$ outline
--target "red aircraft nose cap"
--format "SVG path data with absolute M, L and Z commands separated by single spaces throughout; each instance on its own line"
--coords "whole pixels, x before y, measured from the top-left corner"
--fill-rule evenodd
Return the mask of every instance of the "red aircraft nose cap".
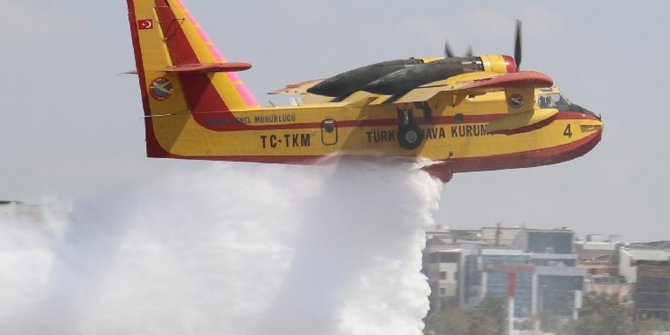
M 503 55 L 503 58 L 505 62 L 507 68 L 507 72 L 510 73 L 517 72 L 518 70 L 515 61 L 513 57 L 507 55 Z

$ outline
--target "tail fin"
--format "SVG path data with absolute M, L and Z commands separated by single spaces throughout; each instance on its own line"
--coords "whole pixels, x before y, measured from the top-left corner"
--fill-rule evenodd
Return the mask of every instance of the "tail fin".
M 252 109 L 258 107 L 256 101 L 236 74 L 231 72 L 248 69 L 251 65 L 244 63 L 232 63 L 226 61 L 188 10 L 180 0 L 127 0 L 130 26 L 145 115 L 150 116 L 171 114 L 188 111 L 193 113 L 206 112 L 227 112 L 233 110 Z

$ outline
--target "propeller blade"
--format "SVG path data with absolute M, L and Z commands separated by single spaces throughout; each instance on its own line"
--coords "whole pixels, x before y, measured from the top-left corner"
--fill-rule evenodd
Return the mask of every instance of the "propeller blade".
M 520 70 L 520 66 L 522 58 L 521 34 L 521 21 L 517 19 L 516 24 L 516 34 L 515 41 L 514 58 L 516 63 L 516 67 Z
M 473 50 L 471 44 L 466 51 L 464 55 L 464 57 L 472 57 L 473 55 Z
M 449 45 L 448 41 L 445 41 L 445 44 L 444 49 L 446 57 L 450 58 L 454 57 L 453 51 L 451 49 Z

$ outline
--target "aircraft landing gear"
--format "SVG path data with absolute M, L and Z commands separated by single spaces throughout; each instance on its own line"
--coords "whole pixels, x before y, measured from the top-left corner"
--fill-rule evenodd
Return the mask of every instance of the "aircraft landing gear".
M 417 148 L 421 145 L 422 141 L 422 137 L 421 128 L 414 122 L 412 109 L 406 110 L 398 110 L 398 124 L 399 128 L 398 133 L 398 137 L 399 145 L 404 148 L 408 150 L 412 150 Z

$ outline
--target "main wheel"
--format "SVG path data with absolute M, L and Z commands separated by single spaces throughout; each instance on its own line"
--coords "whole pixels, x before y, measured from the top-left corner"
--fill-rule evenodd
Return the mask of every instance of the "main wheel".
M 410 122 L 409 124 L 400 126 L 398 134 L 398 139 L 400 146 L 406 149 L 411 150 L 418 148 L 422 142 L 422 137 L 421 130 L 419 126 L 415 124 Z

